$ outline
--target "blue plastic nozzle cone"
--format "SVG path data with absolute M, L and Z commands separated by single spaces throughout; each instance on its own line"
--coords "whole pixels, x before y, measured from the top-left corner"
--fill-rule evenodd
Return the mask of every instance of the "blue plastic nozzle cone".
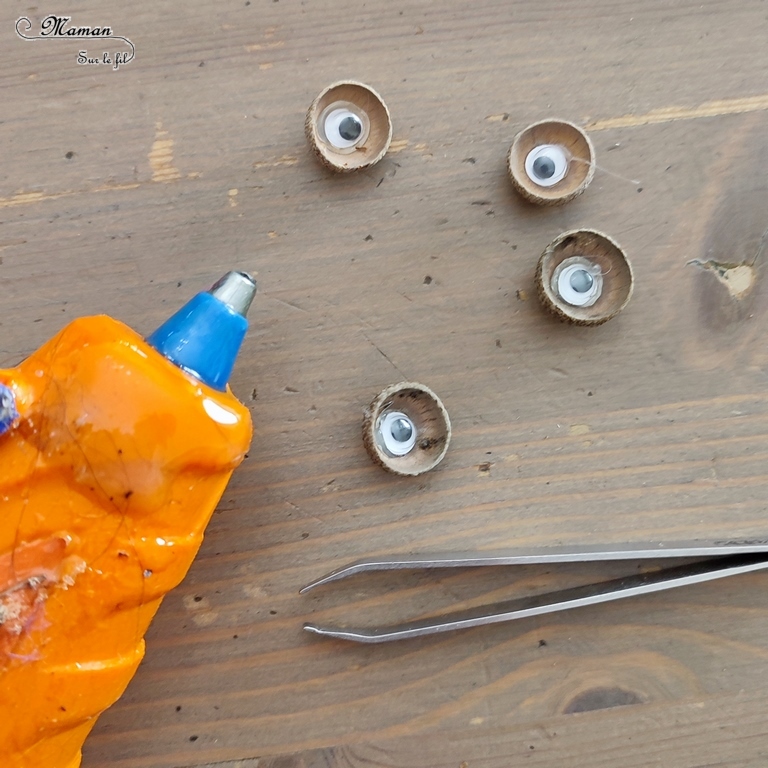
M 209 386 L 221 391 L 225 391 L 233 367 L 248 326 L 246 315 L 256 292 L 256 283 L 248 273 L 233 271 L 223 276 L 209 291 L 197 294 L 147 338 L 147 342 L 168 359 Z

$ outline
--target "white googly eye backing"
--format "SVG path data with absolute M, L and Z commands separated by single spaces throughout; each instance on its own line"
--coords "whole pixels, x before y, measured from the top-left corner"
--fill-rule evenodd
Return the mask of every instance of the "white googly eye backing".
M 563 180 L 568 172 L 569 160 L 565 150 L 562 146 L 554 144 L 545 144 L 536 147 L 529 152 L 525 161 L 525 171 L 531 181 L 542 187 L 551 187 Z
M 317 130 L 319 138 L 338 152 L 353 152 L 355 148 L 364 144 L 370 133 L 370 121 L 367 113 L 355 105 L 349 102 L 340 101 L 331 104 L 323 110 L 318 120 Z
M 603 287 L 603 278 L 600 267 L 587 259 L 582 257 L 573 257 L 566 260 L 559 265 L 553 274 L 552 281 L 552 288 L 565 302 L 576 307 L 588 307 L 594 305 L 601 296 Z
M 417 440 L 417 429 L 413 422 L 405 413 L 398 411 L 390 411 L 382 414 L 379 418 L 375 429 L 377 441 L 382 449 L 392 456 L 403 456 L 413 450 Z

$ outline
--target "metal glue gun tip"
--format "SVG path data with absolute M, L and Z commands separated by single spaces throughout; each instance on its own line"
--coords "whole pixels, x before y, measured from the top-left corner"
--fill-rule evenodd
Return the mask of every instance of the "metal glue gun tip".
M 240 271 L 230 271 L 217 281 L 208 292 L 242 316 L 246 316 L 257 290 L 257 283 L 248 273 Z

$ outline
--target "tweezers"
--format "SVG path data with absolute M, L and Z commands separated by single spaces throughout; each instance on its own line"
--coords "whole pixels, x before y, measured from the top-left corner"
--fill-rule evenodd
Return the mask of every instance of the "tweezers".
M 307 622 L 303 629 L 317 635 L 363 643 L 382 643 L 509 621 L 637 596 L 747 573 L 768 569 L 768 539 L 762 540 L 695 542 L 674 544 L 628 545 L 617 548 L 551 548 L 531 550 L 390 556 L 359 560 L 333 571 L 303 588 L 300 593 L 361 573 L 380 571 L 599 562 L 603 561 L 692 560 L 625 577 L 534 596 L 529 596 L 387 627 L 366 628 L 322 626 Z

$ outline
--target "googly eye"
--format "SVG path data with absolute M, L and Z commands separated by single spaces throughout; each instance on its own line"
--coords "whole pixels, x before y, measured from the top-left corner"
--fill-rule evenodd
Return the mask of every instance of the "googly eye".
M 525 171 L 532 182 L 543 187 L 551 187 L 561 181 L 567 174 L 569 162 L 563 146 L 552 144 L 545 144 L 536 147 L 529 152 L 525 161 Z
M 390 411 L 379 417 L 376 429 L 376 436 L 381 447 L 392 456 L 404 456 L 414 448 L 417 438 L 417 430 L 412 420 L 404 413 L 397 411 Z
M 321 139 L 338 151 L 350 151 L 365 142 L 369 134 L 370 128 L 370 122 L 366 112 L 347 102 L 336 102 L 325 109 L 319 119 L 319 131 Z
M 599 267 L 587 260 L 576 257 L 571 263 L 560 270 L 556 275 L 556 291 L 562 299 L 572 306 L 585 307 L 593 305 L 599 298 L 602 292 L 603 284 L 603 278 Z

